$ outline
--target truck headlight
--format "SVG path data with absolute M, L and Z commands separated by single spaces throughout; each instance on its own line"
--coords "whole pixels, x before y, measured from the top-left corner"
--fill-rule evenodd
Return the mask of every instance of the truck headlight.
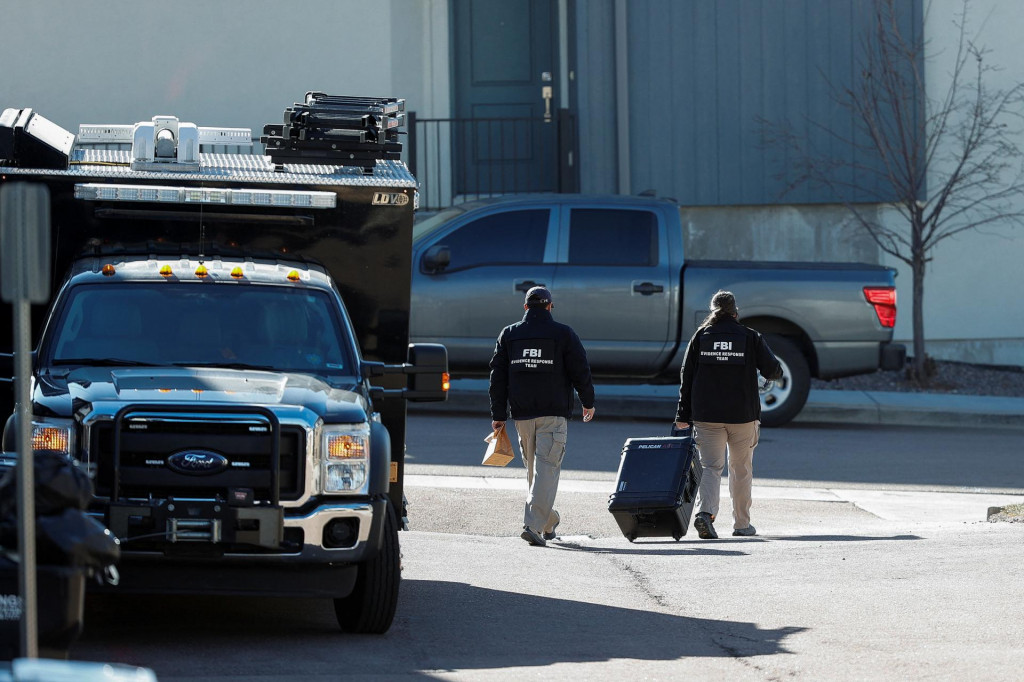
M 344 425 L 324 425 L 323 430 L 322 455 L 323 477 L 324 493 L 339 493 L 366 494 L 369 477 L 369 466 L 370 430 L 368 424 L 346 424 Z
M 48 451 L 59 452 L 72 458 L 75 454 L 75 445 L 73 421 L 69 419 L 43 419 L 32 420 L 31 446 L 34 451 Z

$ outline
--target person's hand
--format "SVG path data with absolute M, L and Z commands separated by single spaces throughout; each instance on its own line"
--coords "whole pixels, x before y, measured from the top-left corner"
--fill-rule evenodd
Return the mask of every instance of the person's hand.
M 504 428 L 506 422 L 502 421 L 492 421 L 492 431 L 497 431 L 500 429 Z
M 690 423 L 688 422 L 680 422 L 676 421 L 675 424 L 676 429 L 681 430 L 682 430 L 686 429 L 690 427 Z
M 592 420 L 595 412 L 595 408 L 583 408 L 583 421 L 588 422 Z

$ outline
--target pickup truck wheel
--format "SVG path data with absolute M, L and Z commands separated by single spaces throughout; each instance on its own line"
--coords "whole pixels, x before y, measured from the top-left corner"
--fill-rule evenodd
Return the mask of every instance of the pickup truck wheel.
M 810 386 L 810 374 L 807 361 L 797 346 L 787 338 L 775 335 L 766 335 L 765 339 L 782 366 L 784 376 L 769 387 L 760 391 L 761 408 L 761 422 L 763 426 L 770 427 L 781 426 L 791 421 L 802 409 L 806 402 Z
M 383 634 L 390 628 L 396 611 L 401 575 L 398 525 L 393 508 L 389 501 L 386 507 L 386 514 L 382 547 L 374 558 L 360 566 L 354 590 L 348 597 L 333 600 L 338 623 L 343 631 L 358 634 Z

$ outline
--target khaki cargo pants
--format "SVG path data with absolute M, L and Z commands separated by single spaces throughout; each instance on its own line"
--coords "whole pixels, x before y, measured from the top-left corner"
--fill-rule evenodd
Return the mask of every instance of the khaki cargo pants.
M 515 421 L 523 462 L 526 469 L 529 490 L 525 506 L 524 525 L 539 533 L 551 532 L 560 519 L 558 513 L 553 509 L 567 437 L 567 419 L 552 416 Z
M 702 512 L 717 515 L 720 503 L 720 492 L 722 473 L 728 449 L 729 489 L 733 507 L 734 529 L 750 527 L 752 475 L 752 457 L 759 438 L 759 421 L 738 424 L 694 422 L 694 434 L 703 471 L 697 499 L 698 513 Z

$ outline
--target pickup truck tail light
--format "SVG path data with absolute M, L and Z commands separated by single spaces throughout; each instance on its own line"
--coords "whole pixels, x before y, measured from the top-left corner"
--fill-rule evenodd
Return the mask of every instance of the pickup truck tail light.
M 895 287 L 864 287 L 863 290 L 866 300 L 873 305 L 876 314 L 881 325 L 886 328 L 892 328 L 895 326 L 897 310 L 896 306 L 897 298 L 897 293 Z

